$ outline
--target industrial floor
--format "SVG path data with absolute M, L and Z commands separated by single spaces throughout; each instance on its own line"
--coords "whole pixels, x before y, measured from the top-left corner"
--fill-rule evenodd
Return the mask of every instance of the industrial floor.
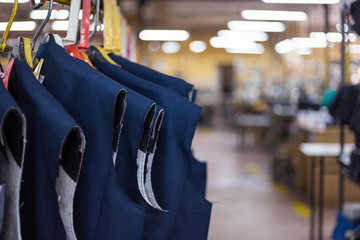
M 293 193 L 284 186 L 273 182 L 270 176 L 270 154 L 264 150 L 255 149 L 241 150 L 238 145 L 237 136 L 231 131 L 216 131 L 199 128 L 196 132 L 193 143 L 194 154 L 200 160 L 207 160 L 208 166 L 207 199 L 213 203 L 213 207 L 208 240 L 257 240 L 261 239 L 278 240 L 304 240 L 309 239 L 309 222 L 310 212 L 307 201 L 301 201 L 295 197 Z M 337 211 L 335 207 L 326 207 L 324 211 L 324 238 L 329 240 L 334 226 Z

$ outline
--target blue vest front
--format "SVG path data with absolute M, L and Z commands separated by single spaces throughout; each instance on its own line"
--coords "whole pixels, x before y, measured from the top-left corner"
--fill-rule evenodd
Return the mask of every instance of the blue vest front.
M 17 104 L 0 80 L 0 161 L 0 180 L 2 188 L 2 195 L 0 203 L 1 214 L 3 218 L 0 222 L 1 226 L 1 239 L 8 239 L 21 240 L 20 217 L 19 211 L 20 185 L 25 150 L 26 134 L 26 122 L 25 117 Z M 4 200 L 3 194 L 4 186 L 6 191 Z
M 155 195 L 161 206 L 168 210 L 172 211 L 174 214 L 170 221 L 170 239 L 176 239 L 176 236 L 185 237 L 181 239 L 206 239 L 208 231 L 211 209 L 211 203 L 207 202 L 200 194 L 194 194 L 194 192 L 198 192 L 194 184 L 190 168 L 190 149 L 193 136 L 201 108 L 184 98 L 163 87 L 131 74 L 127 72 L 119 67 L 106 62 L 98 61 L 100 62 L 93 62 L 97 69 L 101 71 L 111 78 L 156 101 L 156 103 L 164 108 L 165 114 L 163 124 L 158 141 L 158 148 L 155 155 L 153 167 L 153 181 Z M 195 228 L 197 233 L 192 232 Z
M 44 87 L 37 81 L 28 65 L 15 58 L 14 66 L 9 84 L 9 90 L 23 111 L 27 119 L 27 145 L 24 164 L 23 183 L 21 189 L 21 222 L 23 239 L 56 239 L 60 240 L 71 239 L 76 239 L 73 233 L 74 229 L 72 220 L 67 221 L 68 215 L 72 214 L 73 197 L 80 170 L 85 141 L 81 129 L 68 113 Z M 65 208 L 70 205 L 70 209 Z
M 197 90 L 193 89 L 193 85 L 192 85 L 181 79 L 163 74 L 147 67 L 130 61 L 120 56 L 111 53 L 109 56 L 126 71 L 140 77 L 159 85 L 171 90 L 183 97 L 188 98 L 194 102 L 197 94 Z M 206 180 L 207 163 L 198 161 L 191 153 L 190 161 L 192 174 L 194 178 L 196 186 L 202 194 L 203 197 L 205 197 L 206 187 Z
M 79 240 L 88 240 L 123 239 L 136 240 L 142 238 L 143 226 L 145 215 L 145 208 L 138 205 L 130 200 L 117 180 L 115 167 L 119 138 L 125 106 L 126 91 L 123 86 L 108 78 L 80 60 L 73 58 L 62 48 L 52 41 L 40 46 L 36 57 L 45 59 L 41 74 L 45 76 L 44 85 L 72 115 L 82 128 L 86 138 L 86 148 L 78 186 L 76 191 L 74 215 L 75 229 Z

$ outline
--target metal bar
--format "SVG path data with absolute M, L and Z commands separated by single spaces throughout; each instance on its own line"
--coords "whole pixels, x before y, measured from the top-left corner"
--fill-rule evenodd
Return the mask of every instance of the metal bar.
M 319 240 L 322 240 L 323 238 L 322 230 L 323 224 L 323 192 L 324 178 L 323 180 L 324 174 L 324 158 L 322 157 L 320 157 L 319 182 L 319 215 L 318 232 Z
M 341 46 L 341 72 L 342 70 L 341 77 L 341 82 L 340 87 L 343 87 L 345 84 L 345 30 L 344 28 L 346 11 L 346 4 L 343 0 L 341 7 L 341 33 L 342 37 Z M 340 169 L 339 176 L 340 174 L 339 183 L 339 212 L 342 212 L 343 208 L 343 176 L 341 171 Z M 342 156 L 344 147 L 344 125 L 341 121 L 340 126 L 340 157 Z
M 314 188 L 315 182 L 315 160 L 312 156 L 312 158 L 310 158 L 310 207 L 311 211 L 310 222 L 310 232 L 309 230 L 310 235 L 309 239 L 312 240 L 314 240 L 314 226 L 315 220 L 314 222 L 315 217 L 315 213 L 314 198 L 314 194 L 315 186 Z

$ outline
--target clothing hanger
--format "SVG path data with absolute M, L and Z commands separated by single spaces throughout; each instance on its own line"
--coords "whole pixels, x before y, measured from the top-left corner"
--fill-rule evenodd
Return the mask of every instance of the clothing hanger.
M 13 49 L 12 53 L 15 58 L 25 62 L 29 65 L 31 69 L 33 68 L 32 55 L 31 45 L 31 41 L 29 38 L 25 38 L 20 36 L 21 37 L 18 37 L 14 46 Z
M 41 24 L 34 36 L 31 42 L 31 50 L 34 51 L 34 48 L 37 40 L 43 29 L 49 20 L 50 19 L 53 7 L 53 0 L 50 0 L 49 6 L 48 8 L 48 12 L 44 20 Z M 37 8 L 32 7 L 35 9 Z M 34 0 L 30 0 L 32 1 Z
M 0 51 L 0 55 L 4 52 L 6 45 L 6 41 L 12 24 L 14 19 L 17 12 L 18 4 L 18 0 L 15 0 L 14 3 L 13 8 L 10 19 L 8 22 L 6 29 L 4 32 L 3 37 L 1 43 Z M 11 58 L 4 72 L 1 63 L 0 64 L 1 75 L 0 76 L 4 84 L 6 89 L 8 89 L 8 84 L 10 76 L 11 71 L 13 67 L 15 59 L 13 58 Z
M 80 10 L 81 0 L 71 0 L 70 11 L 69 19 L 69 23 L 66 37 L 62 39 L 63 43 L 64 46 L 71 45 L 76 43 L 78 28 L 79 23 L 78 18 Z M 52 1 L 54 0 L 50 0 Z

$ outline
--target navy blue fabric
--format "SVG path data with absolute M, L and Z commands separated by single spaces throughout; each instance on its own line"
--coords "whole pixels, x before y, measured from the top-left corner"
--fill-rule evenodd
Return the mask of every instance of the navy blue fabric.
M 10 94 L 5 88 L 5 87 L 0 79 L 0 159 L 1 163 L 9 163 L 8 167 L 11 163 L 6 148 L 10 150 L 11 154 L 15 162 L 19 167 L 19 171 L 23 165 L 24 148 L 26 132 L 26 127 L 25 118 L 18 105 Z M 15 202 L 14 195 L 20 196 L 19 190 L 14 189 L 13 183 L 20 180 L 13 178 L 12 180 L 8 179 L 8 176 L 0 176 L 1 186 L 0 208 L 1 218 L 0 222 L 1 226 L 0 238 L 4 239 L 11 234 L 15 239 L 20 233 L 20 227 L 16 221 L 19 220 L 18 203 Z M 0 166 L 3 170 L 10 170 L 5 166 Z M 17 217 L 13 219 L 8 219 L 8 217 L 14 216 L 16 213 Z M 13 201 L 14 204 L 9 205 L 9 201 Z M 15 207 L 18 209 L 13 209 L 11 205 Z M 8 229 L 10 225 L 12 228 Z
M 62 48 L 52 41 L 40 46 L 36 57 L 45 59 L 41 74 L 45 76 L 44 86 L 55 96 L 80 124 L 87 140 L 84 158 L 75 198 L 74 220 L 76 233 L 79 240 L 97 239 L 101 240 L 118 238 L 132 240 L 141 239 L 143 230 L 143 224 L 145 216 L 145 208 L 133 203 L 126 195 L 117 181 L 115 169 L 113 163 L 113 152 L 117 150 L 117 140 L 113 135 L 120 126 L 114 120 L 119 112 L 115 112 L 117 98 L 125 91 L 123 86 L 106 77 L 85 63 L 72 57 Z
M 205 197 L 206 193 L 207 170 L 207 165 L 205 162 L 201 162 L 195 159 L 195 158 L 191 152 L 190 157 L 191 170 L 194 182 L 195 187 L 196 187 L 201 195 L 201 196 Z
M 120 138 L 118 154 L 117 157 L 116 170 L 120 184 L 123 186 L 125 191 L 134 202 L 141 204 L 145 204 L 144 200 L 142 197 L 138 188 L 137 177 L 137 153 L 139 148 L 142 148 L 142 152 L 146 152 L 145 146 L 140 146 L 141 144 L 145 121 L 146 114 L 156 109 L 153 101 L 127 88 L 127 103 L 126 112 L 124 116 L 123 127 Z M 147 123 L 150 128 L 153 120 L 154 112 L 151 115 L 150 123 Z M 149 136 L 147 136 L 143 144 L 147 145 L 149 140 Z
M 190 168 L 190 147 L 201 108 L 184 98 L 163 87 L 131 74 L 121 68 L 106 62 L 93 62 L 96 68 L 115 80 L 154 100 L 165 109 L 165 114 L 164 119 L 158 142 L 158 148 L 155 155 L 153 167 L 153 184 L 155 195 L 160 205 L 166 209 L 171 211 L 175 214 L 170 221 L 170 236 L 176 236 L 194 229 L 202 236 L 207 236 L 209 221 L 210 220 L 211 204 L 203 199 L 199 194 L 192 194 L 198 190 L 194 186 Z M 199 239 L 194 236 L 187 239 Z M 174 227 L 175 220 L 178 226 Z M 187 227 L 191 225 L 191 230 Z M 193 184 L 184 184 L 188 182 Z M 193 204 L 186 204 L 189 202 Z
M 59 160 L 60 152 L 63 140 L 70 129 L 78 125 L 65 110 L 56 100 L 35 78 L 29 66 L 19 60 L 15 59 L 14 65 L 9 84 L 9 90 L 21 108 L 25 115 L 27 120 L 27 146 L 25 156 L 23 176 L 23 182 L 21 188 L 21 201 L 22 206 L 20 210 L 22 236 L 24 240 L 31 239 L 52 239 L 65 240 L 66 238 L 64 227 L 59 212 L 58 200 L 55 188 L 56 178 L 59 165 Z
M 142 78 L 171 90 L 186 98 L 190 98 L 194 103 L 197 94 L 197 90 L 193 89 L 193 85 L 192 85 L 181 79 L 163 74 L 152 69 L 148 68 L 144 66 L 130 61 L 126 59 L 111 53 L 109 56 L 126 71 L 135 75 Z M 207 167 L 205 162 L 201 162 L 196 159 L 192 154 L 190 157 L 192 174 L 195 180 L 195 185 L 204 195 L 205 198 L 206 186 L 206 180 L 207 172 L 206 174 Z M 192 92 L 191 96 L 188 95 Z
M 144 78 L 159 85 L 163 86 L 175 92 L 184 97 L 189 99 L 189 94 L 193 88 L 193 86 L 182 79 L 166 75 L 142 65 L 132 62 L 120 56 L 111 53 L 109 56 L 118 64 L 125 70 L 139 77 Z

